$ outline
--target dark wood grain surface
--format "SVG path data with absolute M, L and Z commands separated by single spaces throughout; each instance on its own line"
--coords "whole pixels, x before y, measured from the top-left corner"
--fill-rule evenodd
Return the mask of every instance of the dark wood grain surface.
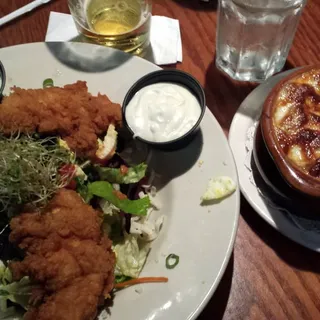
M 201 320 L 218 319 L 228 319 L 240 320 L 244 319 L 305 320 L 320 320 L 320 255 L 302 247 L 287 239 L 272 228 L 257 215 L 246 201 L 242 197 L 241 214 L 238 233 L 233 254 L 225 274 L 215 294 L 199 318 Z M 217 21 L 216 9 L 218 0 L 213 0 L 209 3 L 203 3 L 196 0 L 154 0 L 153 14 L 162 15 L 179 19 L 181 26 L 183 49 L 183 63 L 171 66 L 193 74 L 205 88 L 208 105 L 227 134 L 233 116 L 241 102 L 256 85 L 235 82 L 218 72 L 214 65 L 215 47 L 215 33 Z M 68 13 L 67 0 L 53 0 L 52 2 L 5 26 L 0 28 L 0 47 L 32 42 L 44 41 L 50 11 L 64 12 Z M 286 67 L 290 68 L 320 62 L 319 44 L 320 30 L 320 0 L 309 0 L 302 17 Z M 0 5 L 0 17 L 26 4 L 29 0 L 1 0 Z

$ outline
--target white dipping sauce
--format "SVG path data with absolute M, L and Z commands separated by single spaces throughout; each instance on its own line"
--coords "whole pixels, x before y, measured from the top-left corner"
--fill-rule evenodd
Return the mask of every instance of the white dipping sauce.
M 201 114 L 201 108 L 199 103 L 195 96 L 187 89 L 180 85 L 172 83 L 157 83 L 145 87 L 136 93 L 127 106 L 125 114 L 127 123 L 134 133 L 134 135 L 153 142 L 165 142 L 173 140 L 180 137 L 189 131 L 197 122 Z

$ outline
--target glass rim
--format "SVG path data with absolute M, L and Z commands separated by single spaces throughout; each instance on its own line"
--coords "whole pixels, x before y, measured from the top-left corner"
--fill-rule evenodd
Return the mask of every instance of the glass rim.
M 274 10 L 278 11 L 287 10 L 296 7 L 301 6 L 301 10 L 304 7 L 307 1 L 307 0 L 298 0 L 293 3 L 294 4 L 289 4 L 286 6 L 273 6 L 267 7 L 260 5 L 249 4 L 245 3 L 247 1 L 245 0 L 229 0 L 232 2 L 243 8 L 257 10 L 270 11 L 274 11 Z

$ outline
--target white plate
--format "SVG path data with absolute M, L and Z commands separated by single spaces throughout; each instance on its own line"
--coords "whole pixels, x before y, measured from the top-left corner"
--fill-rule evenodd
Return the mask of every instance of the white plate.
M 101 319 L 120 320 L 126 319 L 137 320 L 147 320 L 195 319 L 209 300 L 216 288 L 226 267 L 233 248 L 238 223 L 240 196 L 238 189 L 232 196 L 217 204 L 208 207 L 200 206 L 200 196 L 204 191 L 209 178 L 221 175 L 228 175 L 237 182 L 237 173 L 233 157 L 221 127 L 208 109 L 201 124 L 201 132 L 188 148 L 172 154 L 156 153 L 154 157 L 156 169 L 166 181 L 159 193 L 159 197 L 163 205 L 161 212 L 167 216 L 165 225 L 159 237 L 154 243 L 142 276 L 165 276 L 169 278 L 169 282 L 165 284 L 147 284 L 139 287 L 139 294 L 134 286 L 118 293 L 110 310 L 111 316 L 101 317 Z M 81 80 L 87 81 L 90 93 L 96 94 L 99 92 L 107 94 L 112 101 L 121 103 L 129 87 L 138 79 L 144 75 L 160 68 L 140 58 L 131 56 L 119 51 L 86 44 L 74 43 L 36 43 L 0 49 L 0 59 L 6 68 L 8 81 L 6 88 L 6 93 L 14 85 L 26 88 L 40 88 L 44 79 L 53 78 L 55 85 L 59 86 Z M 170 252 L 180 256 L 180 262 L 174 270 L 168 270 L 165 266 L 165 258 Z
M 229 142 L 234 155 L 237 166 L 240 186 L 242 193 L 258 214 L 272 226 L 283 234 L 299 244 L 316 251 L 320 252 L 320 234 L 310 231 L 303 230 L 296 225 L 292 219 L 282 212 L 264 201 L 264 199 L 259 192 L 250 179 L 250 171 L 244 166 L 247 153 L 245 145 L 247 132 L 249 128 L 253 126 L 257 118 L 261 114 L 262 106 L 267 96 L 273 87 L 283 78 L 295 70 L 291 70 L 272 77 L 252 91 L 242 103 L 234 117 L 231 126 L 229 136 Z

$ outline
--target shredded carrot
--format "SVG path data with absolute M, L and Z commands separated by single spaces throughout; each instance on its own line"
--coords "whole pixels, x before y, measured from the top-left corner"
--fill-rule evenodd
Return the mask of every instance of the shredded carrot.
M 114 288 L 119 289 L 138 284 L 147 283 L 153 283 L 168 282 L 168 278 L 164 277 L 144 277 L 142 278 L 132 279 L 124 282 L 115 284 Z
M 123 194 L 122 192 L 117 190 L 113 190 L 113 194 L 119 199 L 122 200 L 127 199 L 127 195 Z
M 121 175 L 126 175 L 129 169 L 127 166 L 123 165 L 120 166 L 120 171 Z

